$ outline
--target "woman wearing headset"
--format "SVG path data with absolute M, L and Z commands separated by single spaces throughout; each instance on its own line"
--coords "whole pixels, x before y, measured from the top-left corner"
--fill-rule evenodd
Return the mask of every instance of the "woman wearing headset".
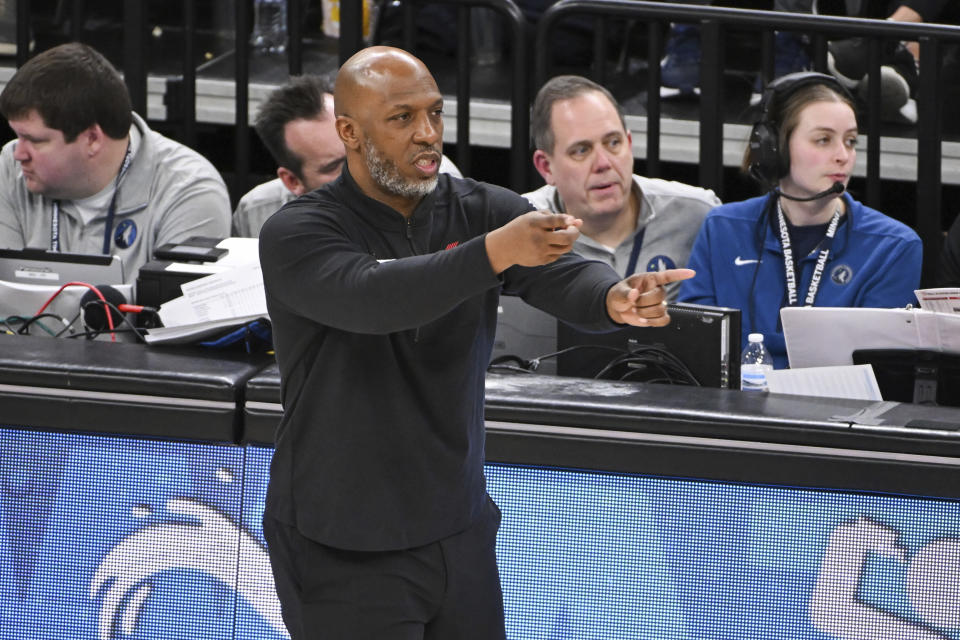
M 766 195 L 717 207 L 707 217 L 694 244 L 688 266 L 696 271 L 696 277 L 680 286 L 679 301 L 740 308 L 743 346 L 749 333 L 761 332 L 778 369 L 788 365 L 779 309 L 788 306 L 860 307 L 899 308 L 916 300 L 913 292 L 920 284 L 922 245 L 918 235 L 905 225 L 855 200 L 845 190 L 856 161 L 857 123 L 852 97 L 832 76 L 811 72 L 783 75 L 766 88 L 761 105 L 761 120 L 754 125 L 743 167 L 770 190 Z

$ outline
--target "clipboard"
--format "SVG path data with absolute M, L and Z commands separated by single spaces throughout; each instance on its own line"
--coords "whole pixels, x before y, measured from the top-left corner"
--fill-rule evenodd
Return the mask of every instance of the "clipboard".
M 938 312 L 915 308 L 879 309 L 873 308 L 790 307 L 781 309 L 781 318 L 790 368 L 849 365 L 854 364 L 852 356 L 854 350 L 877 349 L 911 349 L 960 354 L 960 314 Z

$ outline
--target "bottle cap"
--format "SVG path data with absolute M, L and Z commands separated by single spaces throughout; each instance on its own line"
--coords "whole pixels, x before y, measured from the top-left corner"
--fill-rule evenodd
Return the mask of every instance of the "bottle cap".
M 748 342 L 763 342 L 763 333 L 750 333 L 748 336 Z

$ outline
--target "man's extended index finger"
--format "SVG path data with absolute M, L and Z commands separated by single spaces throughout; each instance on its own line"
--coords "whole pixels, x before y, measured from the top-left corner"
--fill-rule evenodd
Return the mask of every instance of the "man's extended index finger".
M 694 270 L 685 268 L 677 268 L 660 271 L 641 273 L 636 274 L 627 280 L 631 286 L 636 286 L 638 282 L 635 278 L 647 278 L 652 277 L 655 281 L 657 285 L 664 285 L 673 282 L 689 279 L 695 276 L 696 272 Z
M 675 268 L 656 272 L 657 279 L 659 284 L 666 284 L 672 282 L 680 281 L 692 278 L 697 274 L 694 270 L 686 268 Z
M 537 211 L 544 216 L 542 227 L 553 229 L 562 229 L 575 224 L 576 220 L 575 217 L 565 213 L 559 213 L 543 210 Z

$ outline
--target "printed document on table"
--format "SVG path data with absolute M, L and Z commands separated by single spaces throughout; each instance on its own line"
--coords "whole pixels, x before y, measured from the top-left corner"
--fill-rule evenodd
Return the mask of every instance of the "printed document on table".
M 182 284 L 181 288 L 199 321 L 206 322 L 259 314 L 266 315 L 267 311 L 261 270 L 259 264 L 248 264 L 229 271 L 215 274 Z
M 262 276 L 259 264 L 247 264 L 234 269 L 209 275 L 180 285 L 184 295 L 162 304 L 159 313 L 165 327 L 171 327 L 192 324 L 244 318 L 251 316 L 267 316 L 267 311 Z
M 936 312 L 960 314 L 960 288 L 932 288 L 914 291 L 922 309 Z
M 773 370 L 766 375 L 769 392 L 798 395 L 880 401 L 882 397 L 873 369 L 871 365 L 852 365 Z

